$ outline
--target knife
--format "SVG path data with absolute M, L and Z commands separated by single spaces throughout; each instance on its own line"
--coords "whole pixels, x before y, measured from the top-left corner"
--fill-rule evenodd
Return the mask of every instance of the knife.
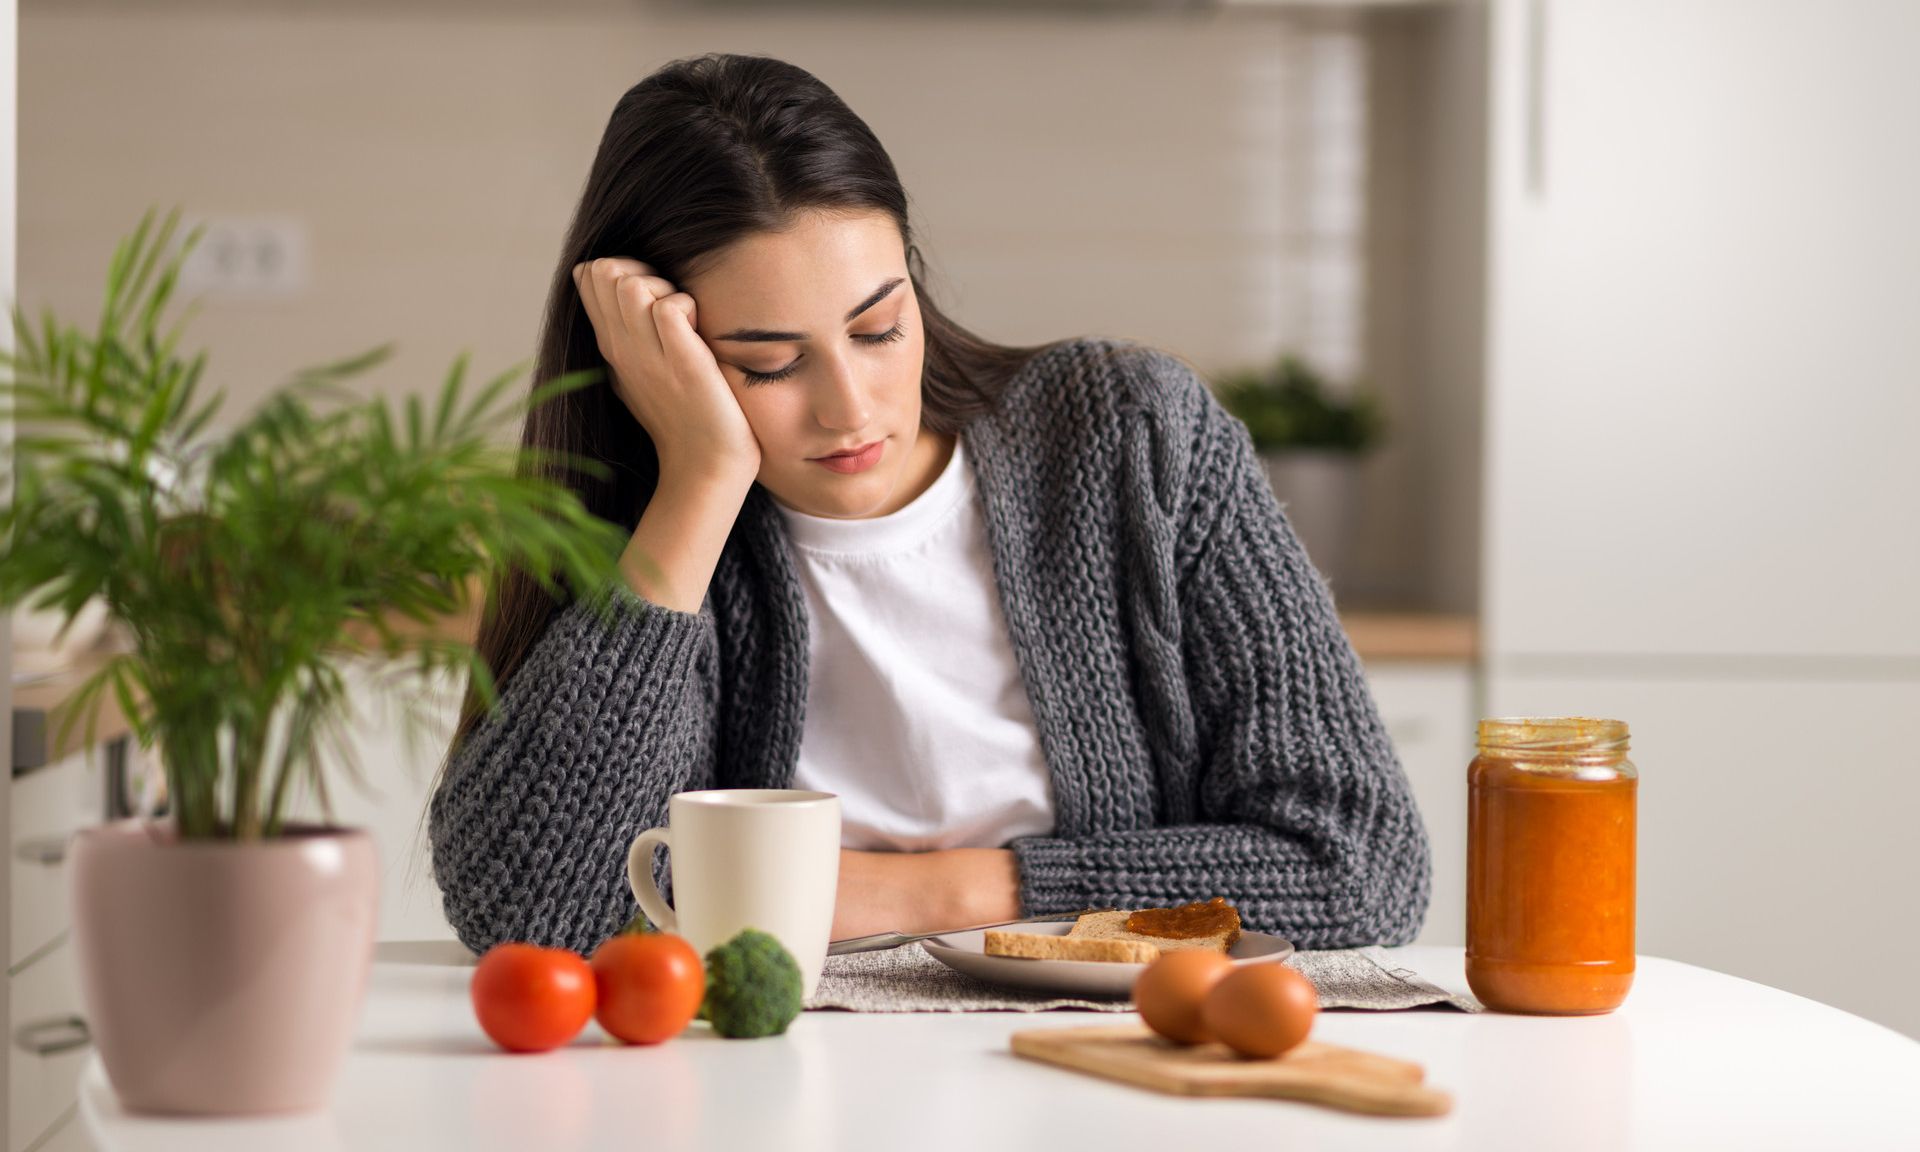
M 1047 914 L 1000 922 L 911 934 L 891 931 L 843 939 L 830 942 L 827 954 L 833 956 L 889 949 L 943 935 L 1023 924 L 1074 920 L 1084 915 L 1118 910 L 1111 907 L 1096 907 L 1077 911 Z

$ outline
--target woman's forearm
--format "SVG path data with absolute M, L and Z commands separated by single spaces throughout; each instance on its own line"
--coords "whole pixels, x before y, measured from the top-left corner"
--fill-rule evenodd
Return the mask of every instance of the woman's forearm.
M 1430 846 L 1412 804 L 1390 796 L 1372 811 L 1342 811 L 1328 819 L 1344 831 L 1335 837 L 1253 823 L 1201 823 L 1110 832 L 1078 838 L 1026 837 L 1015 841 L 1024 902 L 1033 915 L 1102 905 L 1126 908 L 1163 907 L 1220 896 L 1237 908 L 1247 929 L 1284 935 L 1300 948 L 1338 948 L 1411 942 L 1422 926 L 1431 893 Z M 1285 818 L 1266 815 L 1276 825 Z
M 462 942 L 477 954 L 506 939 L 560 947 L 587 954 L 631 917 L 635 906 L 626 881 L 626 849 L 634 830 L 666 823 L 669 796 L 678 791 L 712 786 L 716 689 L 711 674 L 716 625 L 709 618 L 644 608 L 629 597 L 615 597 L 605 618 L 578 600 L 555 615 L 518 670 L 500 687 L 500 706 L 461 740 L 429 801 L 428 836 L 444 913 Z M 631 662 L 621 676 L 592 675 L 617 656 Z M 636 748 L 632 756 L 608 757 L 600 749 Z
M 918 853 L 842 850 L 832 938 L 837 939 L 886 931 L 921 932 L 1015 919 L 1020 915 L 1018 869 L 1010 849 L 953 849 Z
M 646 601 L 682 612 L 698 613 L 725 543 L 754 480 L 752 476 L 687 479 L 664 475 L 620 559 L 620 570 L 629 587 Z
M 1020 916 L 1019 877 L 1014 852 L 1004 848 L 961 848 L 923 854 L 930 870 L 922 895 L 941 922 L 933 927 L 956 927 L 1010 920 Z

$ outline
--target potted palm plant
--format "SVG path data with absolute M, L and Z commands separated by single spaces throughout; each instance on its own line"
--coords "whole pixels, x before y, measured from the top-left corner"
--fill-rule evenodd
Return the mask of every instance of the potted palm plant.
M 354 1027 L 372 955 L 378 882 L 374 847 L 366 832 L 333 824 L 326 779 L 353 767 L 338 738 L 348 710 L 345 670 L 368 665 L 404 676 L 469 673 L 490 702 L 494 685 L 472 649 L 431 626 L 466 610 L 491 575 L 516 564 L 605 608 L 624 534 L 589 513 L 559 481 L 559 468 L 596 469 L 593 461 L 532 455 L 501 441 L 500 430 L 528 407 L 594 379 L 584 372 L 511 396 L 518 369 L 471 389 L 460 358 L 432 401 L 360 399 L 345 382 L 385 358 L 386 348 L 303 372 L 217 436 L 222 396 L 201 397 L 205 355 L 180 352 L 184 319 L 163 327 L 180 264 L 199 238 L 198 229 L 175 245 L 178 211 L 157 223 L 151 210 L 112 257 L 100 323 L 90 332 L 13 310 L 12 349 L 0 357 L 0 392 L 19 428 L 0 521 L 0 603 L 73 614 L 98 601 L 131 639 L 87 684 L 63 723 L 92 719 L 111 692 L 143 746 L 156 749 L 167 781 L 168 813 L 82 830 L 71 847 L 72 941 L 90 1027 L 116 1094 L 129 1110 L 198 1113 L 297 1111 L 324 1105 Z M 287 816 L 300 788 L 317 798 L 324 819 L 303 824 Z
M 1384 419 L 1373 394 L 1358 388 L 1345 397 L 1337 395 L 1320 373 L 1296 355 L 1282 354 L 1273 365 L 1225 373 L 1215 380 L 1216 393 L 1225 408 L 1246 424 L 1272 486 L 1294 528 L 1318 570 L 1336 589 L 1343 587 L 1350 569 L 1361 457 L 1378 443 L 1384 431 Z

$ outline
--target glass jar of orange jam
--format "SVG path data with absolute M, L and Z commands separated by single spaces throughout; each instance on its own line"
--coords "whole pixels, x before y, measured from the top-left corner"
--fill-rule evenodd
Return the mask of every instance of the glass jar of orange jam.
M 1635 970 L 1636 830 L 1637 768 L 1627 759 L 1628 729 L 1621 721 L 1575 717 L 1483 720 L 1479 725 L 1478 754 L 1469 767 L 1468 870 L 1466 977 L 1475 995 L 1490 1009 L 1513 1013 L 1571 1015 L 1607 1013 L 1624 1001 Z

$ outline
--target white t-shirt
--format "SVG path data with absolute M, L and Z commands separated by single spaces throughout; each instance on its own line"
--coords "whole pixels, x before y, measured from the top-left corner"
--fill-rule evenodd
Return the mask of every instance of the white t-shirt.
M 806 515 L 774 502 L 786 521 L 809 614 L 809 683 L 801 748 L 793 787 L 834 792 L 841 798 L 844 848 L 916 851 L 961 847 L 1000 847 L 1019 836 L 1050 833 L 1054 827 L 1053 791 L 998 595 L 984 519 L 958 439 L 949 462 L 935 482 L 912 503 L 886 516 L 851 520 Z

